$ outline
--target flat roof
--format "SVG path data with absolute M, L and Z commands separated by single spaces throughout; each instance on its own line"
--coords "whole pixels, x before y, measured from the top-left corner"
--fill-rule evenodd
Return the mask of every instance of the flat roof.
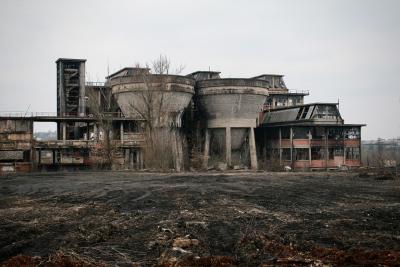
M 208 73 L 219 74 L 222 72 L 216 71 L 197 71 L 190 73 L 185 76 L 193 75 L 199 73 Z
M 263 74 L 256 76 L 250 78 L 252 79 L 261 78 L 259 77 L 267 76 L 282 77 L 284 77 L 284 75 L 280 74 Z
M 117 74 L 118 74 L 126 70 L 130 70 L 141 69 L 150 70 L 150 68 L 142 67 L 144 68 L 140 67 L 125 67 L 121 69 L 107 76 L 106 75 L 106 79 L 107 79 L 116 75 Z
M 365 124 L 334 124 L 313 122 L 309 122 L 299 121 L 298 123 L 291 121 L 289 122 L 285 122 L 269 123 L 261 124 L 257 127 L 260 128 L 266 128 L 266 127 L 270 128 L 275 127 L 290 126 L 309 127 L 363 127 L 367 125 Z
M 74 62 L 86 62 L 86 59 L 81 59 L 65 58 L 59 58 L 54 62 L 58 63 L 59 61 Z
M 16 120 L 23 121 L 44 122 L 93 122 L 98 121 L 101 119 L 94 117 L 87 117 L 89 116 L 81 117 L 73 117 L 51 116 L 43 116 L 21 117 L 15 117 L 9 116 L 11 117 L 0 117 L 0 120 Z M 140 120 L 144 120 L 138 117 L 137 118 L 131 117 L 112 117 L 110 118 L 104 118 L 113 121 L 125 121 Z
M 269 112 L 273 112 L 281 110 L 289 109 L 293 109 L 306 106 L 321 105 L 334 105 L 336 106 L 340 103 L 336 103 L 320 102 L 316 102 L 314 103 L 304 104 L 291 106 L 287 106 L 277 107 L 273 109 L 269 110 L 265 110 L 264 113 Z

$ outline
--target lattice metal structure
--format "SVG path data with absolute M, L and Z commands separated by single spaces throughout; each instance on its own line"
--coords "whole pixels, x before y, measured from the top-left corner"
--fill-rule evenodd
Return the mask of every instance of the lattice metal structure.
M 85 116 L 85 59 L 73 59 L 61 58 L 56 61 L 57 67 L 57 116 L 62 117 L 81 117 Z M 76 135 L 78 125 L 62 125 L 58 124 L 58 133 L 62 132 L 61 128 L 66 128 L 67 133 L 69 136 Z

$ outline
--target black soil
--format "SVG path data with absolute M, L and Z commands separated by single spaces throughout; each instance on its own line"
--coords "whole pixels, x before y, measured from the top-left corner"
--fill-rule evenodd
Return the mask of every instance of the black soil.
M 400 184 L 398 179 L 382 180 L 373 177 L 361 178 L 356 175 L 341 173 L 240 173 L 222 174 L 214 173 L 192 174 L 161 174 L 118 172 L 61 173 L 54 173 L 0 177 L 0 262 L 20 254 L 45 257 L 51 254 L 61 252 L 108 265 L 129 266 L 133 263 L 142 266 L 152 266 L 168 261 L 172 258 L 190 257 L 229 256 L 240 266 L 255 266 L 265 263 L 280 265 L 284 258 L 293 260 L 293 251 L 302 256 L 303 261 L 291 261 L 294 265 L 306 262 L 306 258 L 320 258 L 324 263 L 339 264 L 332 256 L 321 253 L 321 249 L 343 253 L 359 251 L 400 253 Z M 173 249 L 172 242 L 177 236 L 199 240 L 198 245 L 180 250 Z M 287 255 L 282 255 L 284 248 L 288 249 Z M 374 265 L 376 257 L 367 263 Z

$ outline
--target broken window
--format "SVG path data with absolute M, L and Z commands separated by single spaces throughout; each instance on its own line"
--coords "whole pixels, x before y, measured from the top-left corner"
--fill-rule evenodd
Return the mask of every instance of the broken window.
M 282 148 L 282 160 L 289 160 L 290 162 L 291 158 L 291 149 L 289 148 Z
M 325 157 L 326 151 L 324 147 L 312 147 L 311 150 L 311 159 L 314 160 L 320 160 L 325 159 Z
M 312 139 L 324 139 L 325 137 L 325 129 L 322 127 L 313 127 L 315 128 L 311 128 L 311 135 Z
M 266 136 L 267 140 L 271 140 L 271 139 L 275 140 L 279 139 L 279 129 L 277 128 L 267 128 L 266 131 Z
M 274 159 L 279 159 L 279 149 L 267 149 L 266 158 L 267 159 L 269 160 Z
M 303 111 L 301 118 L 301 119 L 305 119 L 309 110 L 310 106 L 306 106 Z
M 328 139 L 338 140 L 342 140 L 344 135 L 343 134 L 343 128 L 337 127 L 333 127 L 335 128 L 328 128 Z
M 284 139 L 290 139 L 290 127 L 282 127 L 281 130 L 281 138 Z
M 331 120 L 337 119 L 339 118 L 339 114 L 335 105 L 316 105 L 314 113 L 313 118 Z
M 309 128 L 307 127 L 294 127 L 293 130 L 293 138 L 296 139 L 308 139 L 309 137 Z
M 307 148 L 294 148 L 294 156 L 295 160 L 309 160 L 309 149 Z
M 350 127 L 352 128 L 348 128 L 344 130 L 344 135 L 345 139 L 360 139 L 360 127 Z
M 339 146 L 335 146 L 333 147 L 329 147 L 329 159 L 334 159 L 334 157 L 343 157 L 343 147 Z
M 353 160 L 359 160 L 360 158 L 360 149 L 357 147 L 347 147 L 346 150 L 346 159 Z
M 127 133 L 135 133 L 139 132 L 139 126 L 137 121 L 127 121 L 129 122 L 124 122 L 124 132 Z

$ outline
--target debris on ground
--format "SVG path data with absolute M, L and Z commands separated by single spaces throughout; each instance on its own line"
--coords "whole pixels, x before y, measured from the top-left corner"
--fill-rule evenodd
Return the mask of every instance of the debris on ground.
M 374 173 L 362 178 L 356 173 L 335 172 L 313 173 L 284 172 L 278 173 L 227 173 L 165 174 L 118 172 L 65 174 L 58 173 L 23 175 L 1 178 L 0 185 L 0 267 L 23 266 L 211 266 L 400 266 L 400 205 L 398 180 L 378 180 Z

